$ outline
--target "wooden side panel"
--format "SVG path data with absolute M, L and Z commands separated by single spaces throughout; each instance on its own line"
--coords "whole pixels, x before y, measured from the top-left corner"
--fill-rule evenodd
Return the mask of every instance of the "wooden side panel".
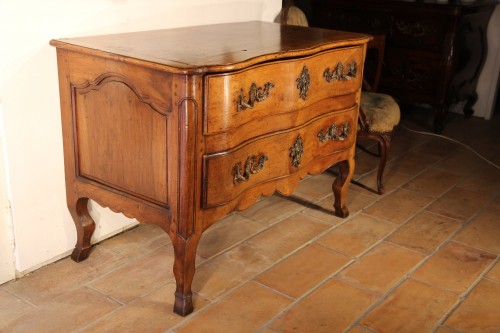
M 142 94 L 128 78 L 117 74 L 105 74 L 91 82 L 87 82 L 72 87 L 72 100 L 74 124 L 77 175 L 145 200 L 154 202 L 164 206 L 168 205 L 167 190 L 167 150 L 166 111 L 157 105 L 147 96 Z

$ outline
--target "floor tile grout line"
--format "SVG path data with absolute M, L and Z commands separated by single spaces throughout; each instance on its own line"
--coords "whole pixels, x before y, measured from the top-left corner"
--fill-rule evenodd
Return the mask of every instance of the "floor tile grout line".
M 363 314 L 355 321 L 352 322 L 351 328 L 362 321 L 366 315 L 372 311 L 386 299 L 394 291 L 408 279 L 412 279 L 417 280 L 412 276 L 416 271 L 433 257 L 444 247 L 450 242 L 453 241 L 453 237 L 454 237 L 465 227 L 466 223 L 465 220 L 454 232 L 450 234 L 448 238 L 435 248 L 435 250 L 427 255 L 422 261 L 406 274 L 404 275 L 402 279 L 398 282 L 384 294 L 381 297 L 379 302 L 374 307 L 373 305 Z M 379 243 L 383 242 L 391 234 L 395 232 L 401 228 L 398 228 L 392 232 L 380 241 Z M 401 225 L 401 227 L 408 222 L 413 218 L 409 218 L 405 223 Z M 473 219 L 472 216 L 468 221 Z M 421 209 L 425 211 L 425 208 Z M 439 288 L 437 289 L 444 290 Z M 432 286 L 436 288 L 436 286 Z
M 368 252 L 381 243 L 388 237 L 399 229 L 414 217 L 411 217 L 401 224 L 394 230 L 365 250 L 355 257 L 351 256 L 352 259 L 347 263 L 341 267 L 334 273 L 329 277 L 322 282 L 321 282 L 300 297 L 300 300 L 304 298 L 315 290 L 319 288 L 323 285 L 329 280 L 335 279 L 335 278 L 345 283 L 346 282 L 338 277 L 338 274 L 355 263 L 363 256 Z M 382 297 L 384 295 L 378 295 L 372 291 L 358 286 L 352 285 L 352 286 L 370 293 L 378 297 Z M 334 230 L 347 222 L 348 221 L 343 222 L 343 223 L 336 225 L 324 232 L 326 234 Z M 310 239 L 309 243 L 315 242 L 323 236 L 319 235 L 314 239 Z M 364 214 L 363 210 L 359 210 L 355 215 Z M 384 221 L 393 224 L 397 224 L 385 220 Z M 275 320 L 278 318 L 273 318 L 270 322 Z M 418 212 L 414 214 L 414 216 L 418 214 Z M 424 206 L 421 211 L 425 209 Z M 290 254 L 290 255 L 296 252 L 296 251 Z M 293 303 L 298 303 L 298 301 Z M 332 250 L 336 251 L 333 249 L 329 249 Z M 266 270 L 262 271 L 265 272 Z
M 379 240 L 371 245 L 367 248 L 355 256 L 350 256 L 357 260 L 358 260 L 372 250 L 377 246 L 386 241 L 404 248 L 409 250 L 413 250 L 403 246 L 389 241 L 388 238 L 423 212 L 427 210 L 425 209 L 435 201 L 431 201 L 430 203 L 423 207 L 405 220 L 401 223 L 395 223 L 379 217 L 368 214 L 365 211 L 366 208 L 359 211 L 356 215 L 364 215 L 379 221 L 391 224 L 397 226 L 393 230 L 389 232 L 385 235 Z M 413 251 L 417 253 L 422 254 L 422 253 L 414 250 Z M 342 224 L 346 223 L 347 222 L 342 223 Z M 339 225 L 335 227 L 339 227 Z
M 289 304 L 286 308 L 283 309 L 281 313 L 271 318 L 268 322 L 263 325 L 263 327 L 271 326 L 274 322 L 285 315 L 289 311 L 294 307 L 323 286 L 330 281 L 337 278 L 335 276 L 347 266 L 351 264 L 355 260 L 351 259 L 351 260 L 336 270 L 331 274 L 322 280 L 321 280 L 315 285 L 299 297 L 295 298 L 293 302 Z M 270 288 L 274 291 L 276 289 Z
M 454 239 L 450 239 L 450 242 L 453 242 L 461 245 L 467 247 L 472 248 L 476 250 L 490 254 L 493 256 L 497 257 L 500 256 L 500 254 L 495 253 L 488 249 L 479 247 L 479 246 L 467 243 L 466 242 Z
M 360 259 L 369 252 L 379 245 L 385 241 L 387 237 L 388 237 L 402 227 L 404 225 L 399 225 L 399 226 L 394 229 L 394 230 L 389 232 L 380 239 L 377 241 L 373 243 L 365 249 L 356 255 L 347 254 L 337 250 L 333 249 L 330 248 L 321 244 L 318 244 L 336 252 L 350 256 L 353 260 L 357 261 Z M 370 215 L 364 214 L 362 214 L 368 216 L 372 217 Z M 384 220 L 383 220 L 383 222 L 388 222 Z M 396 223 L 393 223 L 389 222 L 389 223 L 394 224 Z
M 125 303 L 109 295 L 108 295 L 97 289 L 96 289 L 89 285 L 85 285 L 82 287 L 85 287 L 97 293 L 102 296 L 102 297 L 119 305 L 117 308 L 94 320 L 90 322 L 86 322 L 82 327 L 77 328 L 72 332 L 81 332 L 86 329 L 93 326 L 94 325 L 117 312 L 125 308 L 130 304 L 143 297 L 143 296 L 137 298 L 131 301 L 132 302 Z
M 84 284 L 89 286 L 93 283 L 114 273 L 119 270 L 124 268 L 131 264 L 132 264 L 142 259 L 147 257 L 156 252 L 160 251 L 160 250 L 165 247 L 168 251 L 168 247 L 173 245 L 169 244 L 165 244 L 152 251 L 133 258 L 129 258 L 122 256 L 126 261 L 126 262 L 109 271 L 108 271 L 103 274 L 98 276 L 93 279 L 86 282 L 87 283 Z M 77 289 L 81 286 L 77 286 L 76 288 L 71 290 L 73 290 Z
M 494 284 L 500 285 L 500 281 L 490 277 L 486 276 L 483 279 L 488 281 Z
M 378 301 L 377 301 L 359 317 L 354 321 L 350 327 L 351 328 L 362 321 L 366 315 L 372 311 L 378 306 L 386 299 L 398 288 L 407 280 L 413 278 L 413 274 L 422 266 L 427 262 L 445 246 L 450 242 L 452 237 L 453 237 L 463 228 L 464 224 L 462 222 L 462 226 L 457 228 L 454 232 L 449 235 L 449 237 L 436 247 L 433 252 L 428 254 L 416 265 L 409 271 L 384 294 L 382 294 Z M 387 239 L 390 235 L 394 233 L 405 225 L 420 213 L 417 212 L 410 218 L 393 231 L 380 240 L 377 245 L 381 243 Z M 423 211 L 427 208 L 423 207 L 420 211 Z M 369 251 L 367 250 L 361 255 L 364 255 Z M 372 250 L 373 249 L 376 245 L 372 246 Z
M 252 234 L 246 238 L 239 242 L 207 258 L 203 258 L 206 259 L 198 265 L 195 267 L 198 268 L 211 260 L 241 244 L 250 238 L 263 231 L 269 227 L 264 226 L 256 233 Z M 171 242 L 170 244 L 165 244 L 143 256 L 138 257 L 123 265 L 116 269 L 98 277 L 95 279 L 86 283 L 89 286 L 94 282 L 102 278 L 107 276 L 116 271 L 132 263 L 137 260 L 141 259 L 152 253 L 157 251 L 165 246 L 172 246 Z M 156 288 L 151 290 L 146 294 L 135 298 L 138 299 L 156 291 L 172 281 L 175 281 L 175 277 L 167 280 L 162 284 Z M 282 221 L 278 221 L 274 224 L 276 224 Z
M 98 290 L 94 290 L 106 297 L 111 299 L 116 302 L 122 305 L 122 306 L 103 316 L 98 318 L 85 326 L 78 329 L 77 332 L 80 332 L 85 329 L 94 325 L 117 312 L 122 310 L 130 305 L 139 301 L 163 288 L 170 283 L 175 283 L 175 278 L 169 280 L 163 284 L 153 289 L 149 292 L 143 295 L 136 298 L 128 303 L 124 303 L 112 297 L 102 293 Z M 207 307 L 211 306 L 211 301 L 203 297 L 197 293 L 193 291 L 193 296 L 197 295 L 203 298 L 208 301 Z M 172 313 L 174 313 L 173 311 L 172 309 Z M 173 314 L 176 315 L 178 314 Z M 183 318 L 186 319 L 188 318 Z
M 33 303 L 21 296 L 16 294 L 13 290 L 8 289 L 10 288 L 3 288 L 4 291 L 10 295 L 15 297 L 19 299 L 23 302 L 29 305 L 30 307 L 29 309 L 21 313 L 9 318 L 9 322 L 12 322 L 23 316 L 27 315 L 37 310 L 42 305 L 37 305 Z
M 241 245 L 250 239 L 260 234 L 271 227 L 283 221 L 279 221 L 278 223 L 272 224 L 267 227 L 266 226 L 262 226 L 262 228 L 258 230 L 254 233 L 223 249 L 203 259 L 206 259 L 198 265 L 194 267 L 197 268 L 202 265 L 224 254 Z M 200 256 L 200 258 L 204 258 L 202 257 Z
M 437 200 L 437 198 L 427 195 L 427 194 L 415 191 L 409 190 L 402 187 L 411 181 L 415 179 L 421 174 L 425 172 L 428 168 L 429 167 L 427 167 L 413 175 L 409 175 L 410 177 L 406 182 L 399 185 L 393 189 L 380 195 L 378 200 L 376 200 L 372 203 L 364 208 L 362 209 L 364 210 L 368 209 L 374 205 L 398 190 L 405 190 L 412 193 L 417 193 L 426 197 L 427 197 L 434 200 L 433 201 Z
M 453 333 L 469 333 L 467 332 L 462 331 L 450 326 L 446 325 L 442 325 L 438 327 L 436 327 L 436 328 L 432 333 L 438 332 L 437 331 L 440 327 L 444 327 L 448 329 Z
M 254 278 L 246 283 L 251 283 L 249 282 L 256 284 L 277 294 L 293 302 L 296 298 L 276 289 L 272 288 L 272 287 L 265 284 L 259 281 Z
M 486 276 L 500 260 L 498 255 L 495 260 L 493 260 L 491 264 L 485 269 L 483 271 L 470 285 L 464 292 L 458 295 L 458 300 L 442 317 L 435 327 L 439 327 L 439 325 L 443 325 L 455 311 L 466 299 L 470 294 L 477 286 Z
M 87 288 L 97 293 L 103 297 L 116 303 L 123 307 L 124 307 L 131 303 L 137 299 L 144 297 L 144 295 L 138 297 L 129 302 L 124 302 L 112 296 L 107 294 L 100 290 L 95 288 L 90 285 L 84 285 L 83 287 Z
M 11 295 L 16 297 L 31 306 L 32 309 L 39 307 L 44 303 L 38 304 L 34 303 L 28 299 L 27 299 L 21 295 L 17 294 L 16 291 L 10 288 L 3 288 L 3 290 Z
M 401 188 L 409 182 L 417 177 L 434 166 L 438 164 L 443 161 L 454 153 L 456 149 L 455 149 L 442 156 L 438 156 L 440 157 L 435 161 L 428 165 L 420 171 L 415 174 L 414 177 L 410 178 L 406 183 L 400 185 L 399 188 Z M 419 150 L 416 149 L 425 144 L 432 139 L 430 137 L 429 139 L 416 146 L 411 148 L 407 153 L 403 153 L 397 156 L 401 157 L 405 155 L 409 152 L 415 152 L 430 156 L 437 157 L 436 155 L 423 153 L 418 151 Z M 390 163 L 395 160 L 390 160 L 388 164 L 390 164 Z M 406 132 L 411 133 L 411 132 L 406 130 Z
M 253 333 L 261 333 L 265 331 L 266 330 L 268 330 L 274 333 L 283 333 L 281 332 L 276 330 L 271 327 L 267 326 L 264 326 L 262 327 L 258 330 L 255 332 Z
M 370 333 L 379 333 L 379 332 L 373 329 L 363 325 L 359 324 L 357 325 L 360 327 L 361 327 Z M 346 333 L 348 333 L 347 330 Z
M 279 224 L 286 220 L 286 219 L 298 214 L 303 214 L 303 210 L 300 210 L 290 215 L 283 219 L 281 219 L 268 225 L 267 228 L 265 225 L 263 228 L 247 237 L 234 244 L 233 244 L 229 247 L 224 249 L 209 257 L 198 266 L 197 264 L 197 268 L 202 265 L 203 265 L 217 257 L 222 256 L 222 255 L 243 244 L 252 238 L 257 236 L 263 233 L 267 230 Z M 329 224 L 325 221 L 314 217 L 310 217 L 324 224 Z M 258 221 L 254 220 L 252 221 L 256 222 Z M 327 229 L 328 230 L 331 228 Z
M 490 204 L 493 203 L 497 196 L 500 197 L 500 195 L 496 195 L 492 197 L 491 197 L 489 201 L 480 208 L 475 211 L 472 215 L 464 220 L 456 219 L 460 221 L 461 221 L 461 226 L 458 227 L 453 234 L 449 237 L 449 241 L 456 241 L 452 239 L 470 224 L 489 207 Z M 449 218 L 448 216 L 437 213 L 435 213 L 435 215 L 444 217 Z M 469 244 L 465 243 L 469 246 L 474 247 Z
M 126 308 L 127 304 L 121 304 L 121 302 L 118 303 L 117 301 L 113 299 L 114 302 L 117 302 L 117 304 L 122 305 L 115 309 L 96 319 L 91 322 L 86 322 L 83 326 L 76 328 L 76 329 L 72 331 L 78 333 L 85 331 L 84 330 L 89 328 L 103 320 L 107 318 L 112 316 L 113 314 Z M 105 297 L 108 298 L 110 297 Z
M 97 275 L 95 278 L 85 282 L 86 283 L 76 285 L 70 288 L 64 292 L 42 302 L 38 305 L 34 305 L 38 308 L 42 307 L 52 302 L 56 299 L 63 296 L 71 293 L 79 289 L 84 288 L 88 288 L 99 293 L 107 299 L 110 299 L 119 304 L 124 305 L 123 303 L 117 300 L 110 296 L 105 294 L 101 291 L 91 286 L 91 284 L 100 279 L 132 263 L 136 260 L 143 258 L 152 253 L 152 252 L 144 255 L 136 258 L 132 260 L 127 260 L 121 265 L 119 265 L 114 269 L 101 275 Z M 15 295 L 25 301 L 29 302 L 31 304 L 35 304 L 16 294 Z M 107 252 L 115 253 L 109 251 L 109 249 L 100 248 L 100 250 L 104 250 Z M 100 243 L 98 243 L 92 247 L 99 246 Z M 66 259 L 68 260 L 72 260 L 67 258 L 60 259 L 62 260 Z M 120 255 L 121 258 L 127 259 L 121 255 Z M 160 247 L 167 246 L 169 245 L 167 244 Z M 78 262 L 74 264 L 79 264 Z
M 347 332 L 355 326 L 360 325 L 366 326 L 361 323 L 364 318 L 390 297 L 393 293 L 397 289 L 405 282 L 411 279 L 406 273 L 402 278 L 392 285 L 387 291 L 382 294 L 377 295 L 378 297 L 373 303 L 368 306 L 364 312 L 363 312 L 354 320 L 351 323 L 343 332 Z M 360 286 L 355 286 L 356 288 L 367 291 L 363 288 L 358 287 Z
M 414 177 L 410 178 L 406 183 L 400 185 L 400 188 L 403 189 L 410 191 L 410 192 L 422 194 L 428 197 L 430 197 L 437 200 L 442 197 L 447 193 L 453 188 L 457 186 L 458 183 L 470 175 L 472 173 L 470 173 L 466 176 L 462 177 L 462 179 L 454 184 L 454 185 L 450 187 L 446 190 L 439 194 L 441 195 L 434 196 L 424 193 L 417 191 L 404 188 L 404 186 L 426 172 L 426 171 L 430 170 L 435 166 L 446 159 L 447 157 L 451 155 L 451 153 L 448 153 L 429 165 L 428 165 L 420 171 L 415 174 Z
M 273 222 L 270 224 L 265 226 L 269 227 L 278 223 L 296 214 L 297 213 L 302 212 L 303 209 L 305 209 L 305 208 L 301 208 L 301 209 L 294 212 L 294 211 L 284 214 L 278 218 Z M 255 218 L 250 216 L 247 216 L 240 213 L 242 212 L 237 212 L 235 213 L 239 214 L 244 217 L 250 219 L 255 222 L 260 223 L 261 223 L 260 219 Z M 275 193 L 269 197 L 276 195 L 276 193 Z

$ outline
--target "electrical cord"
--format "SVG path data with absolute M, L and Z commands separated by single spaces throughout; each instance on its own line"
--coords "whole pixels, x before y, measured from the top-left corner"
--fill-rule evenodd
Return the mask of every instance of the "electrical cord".
M 485 157 L 469 146 L 457 140 L 450 138 L 446 136 L 429 132 L 415 130 L 408 127 L 401 123 L 400 122 L 399 126 L 411 132 L 426 135 L 442 138 L 457 143 L 466 148 L 474 153 L 479 157 L 494 167 L 500 170 L 500 166 L 491 161 Z

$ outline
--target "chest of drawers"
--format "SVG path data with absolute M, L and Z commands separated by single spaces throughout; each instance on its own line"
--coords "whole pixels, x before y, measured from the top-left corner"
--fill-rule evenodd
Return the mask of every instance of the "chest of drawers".
M 308 174 L 316 174 L 339 162 L 340 172 L 332 187 L 335 195 L 335 214 L 344 218 L 349 213 L 345 205 L 345 194 L 354 169 L 354 156 L 358 109 L 367 39 L 365 35 L 260 22 L 245 22 L 112 35 L 53 40 L 51 44 L 57 48 L 64 147 L 67 203 L 77 230 L 77 243 L 71 257 L 76 261 L 85 260 L 91 252 L 91 237 L 96 226 L 86 207 L 89 199 L 141 222 L 158 224 L 171 237 L 175 256 L 173 269 L 177 284 L 174 311 L 184 316 L 193 311 L 191 285 L 194 274 L 196 248 L 203 231 L 220 218 L 233 211 L 247 208 L 259 198 L 276 192 L 291 194 L 301 178 Z

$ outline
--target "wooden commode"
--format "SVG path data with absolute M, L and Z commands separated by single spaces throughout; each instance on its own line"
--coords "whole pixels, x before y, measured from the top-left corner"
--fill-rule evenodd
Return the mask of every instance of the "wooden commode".
M 193 310 L 191 286 L 195 269 L 195 253 L 202 233 L 213 223 L 233 211 L 248 208 L 260 197 L 276 193 L 291 194 L 301 178 L 309 174 L 317 174 L 338 162 L 340 171 L 332 187 L 335 197 L 335 215 L 343 217 L 348 215 L 345 194 L 353 173 L 359 99 L 368 35 L 258 22 L 245 22 L 78 38 L 52 40 L 51 44 L 57 48 L 65 162 L 67 204 L 77 228 L 77 243 L 71 257 L 77 262 L 86 259 L 90 253 L 92 234 L 96 226 L 86 207 L 89 199 L 141 222 L 157 224 L 167 232 L 173 243 L 175 258 L 173 269 L 177 284 L 174 311 L 185 316 Z

